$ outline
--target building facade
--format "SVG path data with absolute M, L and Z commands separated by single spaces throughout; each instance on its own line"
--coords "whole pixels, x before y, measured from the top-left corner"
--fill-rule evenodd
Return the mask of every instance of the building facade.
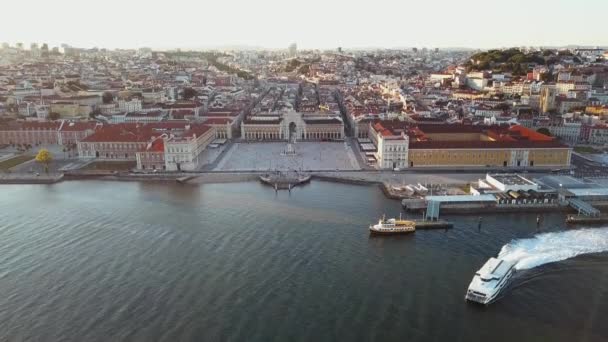
M 541 167 L 545 168 L 568 167 L 571 161 L 571 148 L 562 144 L 557 140 L 521 126 L 444 125 L 423 125 L 413 126 L 397 121 L 379 121 L 370 126 L 370 138 L 376 147 L 376 158 L 378 167 L 385 169 L 398 168 L 463 167 L 493 167 L 522 168 Z
M 125 112 L 129 113 L 130 112 L 141 111 L 142 109 L 142 102 L 140 98 L 134 97 L 135 98 L 127 99 L 120 99 L 118 102 L 118 106 L 119 110 Z
M 252 116 L 244 120 L 241 124 L 241 137 L 248 140 L 287 140 L 291 138 L 298 140 L 340 140 L 344 139 L 344 125 L 341 119 L 336 115 L 331 114 L 329 115 L 317 113 L 300 113 L 292 111 L 281 113 L 274 113 Z
M 14 144 L 25 145 L 54 144 L 58 144 L 58 130 L 60 126 L 60 122 L 27 122 L 14 122 L 6 124 L 0 124 L 0 144 Z
M 202 152 L 215 138 L 215 129 L 208 125 L 187 125 L 181 135 L 169 135 L 164 142 L 165 162 L 166 170 L 173 171 L 191 171 L 196 170 L 199 160 L 199 156 Z

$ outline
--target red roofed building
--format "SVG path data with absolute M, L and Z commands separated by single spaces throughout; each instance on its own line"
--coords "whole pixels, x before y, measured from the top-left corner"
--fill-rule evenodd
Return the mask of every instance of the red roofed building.
M 181 113 L 186 110 L 191 110 L 195 117 L 199 117 L 199 113 L 203 111 L 203 106 L 200 102 L 196 101 L 181 101 L 173 103 L 167 104 L 163 104 L 163 109 L 167 110 L 171 117 L 174 111 L 178 111 Z
M 385 169 L 408 168 L 408 152 L 409 138 L 407 126 L 389 125 L 386 122 L 378 121 L 371 125 L 369 137 L 377 149 L 375 155 L 378 167 Z
M 74 122 L 62 121 L 60 126 L 58 130 L 58 144 L 63 145 L 75 144 L 93 133 L 97 127 L 100 127 L 101 125 L 94 121 L 80 122 Z
M 377 148 L 376 157 L 380 168 L 425 167 L 507 167 L 512 168 L 527 167 L 566 167 L 570 166 L 571 148 L 562 144 L 554 138 L 518 125 L 512 126 L 456 125 L 441 124 L 413 125 L 398 121 L 377 121 L 370 125 L 370 138 Z
M 141 170 L 166 170 L 165 159 L 165 146 L 164 142 L 165 136 L 160 136 L 148 144 L 145 151 L 136 152 L 137 168 Z
M 137 161 L 138 168 L 143 169 L 194 170 L 198 165 L 198 156 L 215 137 L 215 128 L 209 125 L 201 124 L 190 124 L 186 122 L 160 122 L 143 124 L 128 123 L 105 125 L 97 128 L 95 132 L 78 143 L 78 150 L 81 158 L 91 158 L 103 160 L 128 161 Z
M 58 129 L 61 123 L 57 121 L 48 122 L 26 121 L 13 121 L 6 123 L 0 123 L 0 144 L 24 144 L 28 145 L 47 144 L 58 144 Z
M 198 166 L 199 156 L 202 152 L 215 138 L 215 128 L 209 125 L 203 124 L 186 125 L 184 130 L 180 132 L 173 132 L 166 138 L 164 143 L 165 151 L 165 161 L 166 169 L 172 171 L 194 171 Z
M 210 126 L 215 128 L 215 138 L 222 139 L 232 139 L 232 134 L 235 129 L 237 129 L 236 122 L 233 118 L 227 117 L 222 118 L 209 118 L 203 121 L 203 123 Z
M 155 132 L 151 125 L 130 123 L 124 123 L 122 124 L 115 124 L 105 125 L 96 130 L 93 134 L 85 138 L 78 143 L 79 156 L 82 158 L 96 158 L 104 160 L 130 161 L 136 159 L 135 153 L 139 151 L 144 150 L 148 142 L 153 138 L 161 135 L 163 131 Z

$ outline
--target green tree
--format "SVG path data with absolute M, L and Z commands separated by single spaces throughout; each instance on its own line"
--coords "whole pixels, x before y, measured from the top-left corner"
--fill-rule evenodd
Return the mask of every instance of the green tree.
M 540 127 L 542 128 L 537 129 L 537 132 L 543 134 L 547 136 L 552 136 L 552 135 L 548 128 L 544 127 Z
M 546 57 L 551 56 L 555 55 L 553 54 L 555 53 L 551 50 L 543 50 L 542 55 Z
M 300 74 L 308 74 L 308 73 L 310 69 L 310 65 L 306 64 L 299 67 L 298 72 Z
M 505 111 L 510 109 L 512 107 L 509 104 L 505 103 L 501 103 L 495 106 L 497 107 L 494 108 Z
M 190 87 L 186 87 L 183 91 L 183 98 L 187 100 L 191 99 L 198 95 L 198 93 L 194 89 Z
M 48 175 L 49 169 L 49 164 L 50 164 L 52 160 L 52 156 L 50 152 L 46 149 L 40 149 L 38 153 L 35 158 L 36 162 L 37 162 L 43 165 L 45 169 L 45 171 Z
M 113 94 L 109 92 L 104 92 L 102 95 L 102 102 L 105 104 L 109 104 L 113 102 Z
M 554 78 L 552 73 L 550 72 L 545 72 L 540 75 L 540 80 L 544 82 L 550 82 L 554 81 Z

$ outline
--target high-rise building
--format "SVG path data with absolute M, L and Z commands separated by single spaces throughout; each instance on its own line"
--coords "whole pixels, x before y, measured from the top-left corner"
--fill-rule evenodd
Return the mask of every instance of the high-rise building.
M 43 43 L 41 47 L 41 56 L 44 57 L 48 57 L 49 53 L 48 43 Z
M 31 43 L 30 46 L 30 51 L 32 56 L 35 57 L 39 57 L 40 55 L 40 51 L 39 47 L 37 43 Z
M 297 55 L 297 47 L 296 43 L 293 43 L 289 46 L 288 50 L 290 58 L 291 57 L 296 57 Z

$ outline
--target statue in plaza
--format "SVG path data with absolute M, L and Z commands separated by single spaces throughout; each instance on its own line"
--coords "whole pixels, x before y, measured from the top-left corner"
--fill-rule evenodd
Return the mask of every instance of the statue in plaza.
M 296 124 L 293 122 L 289 123 L 288 141 L 287 145 L 285 149 L 281 154 L 284 155 L 296 155 L 296 153 L 294 145 L 296 141 L 297 134 L 296 133 Z

